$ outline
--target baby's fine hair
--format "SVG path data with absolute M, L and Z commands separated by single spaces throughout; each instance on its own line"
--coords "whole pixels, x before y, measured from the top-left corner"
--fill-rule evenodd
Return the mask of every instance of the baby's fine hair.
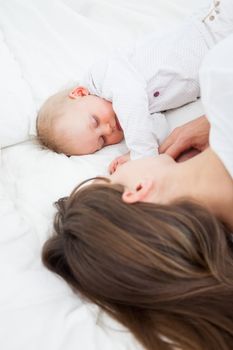
M 63 116 L 65 111 L 66 107 L 70 100 L 68 95 L 71 89 L 65 89 L 49 97 L 44 103 L 40 109 L 37 116 L 36 125 L 36 130 L 38 139 L 40 144 L 58 153 L 62 153 L 61 148 L 62 150 L 62 145 L 60 144 L 55 132 L 57 120 Z

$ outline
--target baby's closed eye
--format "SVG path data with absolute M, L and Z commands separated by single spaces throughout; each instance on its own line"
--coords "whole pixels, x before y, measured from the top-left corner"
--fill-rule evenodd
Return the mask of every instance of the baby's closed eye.
M 91 116 L 91 121 L 92 125 L 96 128 L 99 126 L 99 119 L 95 116 Z

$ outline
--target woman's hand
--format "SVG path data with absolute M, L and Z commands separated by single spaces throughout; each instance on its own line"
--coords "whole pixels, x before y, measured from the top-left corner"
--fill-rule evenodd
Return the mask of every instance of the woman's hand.
M 130 152 L 127 153 L 116 158 L 111 162 L 108 168 L 108 170 L 110 174 L 113 174 L 119 166 L 130 160 Z
M 173 158 L 176 159 L 184 152 L 192 148 L 193 148 L 199 151 L 202 151 L 208 147 L 209 143 L 209 133 L 210 125 L 205 115 L 200 117 L 185 124 L 174 129 L 172 133 L 166 138 L 159 148 L 159 153 L 165 153 L 169 155 Z

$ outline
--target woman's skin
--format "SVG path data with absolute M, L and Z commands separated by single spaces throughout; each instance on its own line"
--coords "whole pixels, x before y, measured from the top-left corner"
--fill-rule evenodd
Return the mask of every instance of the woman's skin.
M 125 188 L 122 198 L 126 203 L 134 203 L 140 201 L 166 204 L 178 199 L 185 198 L 191 198 L 210 209 L 215 215 L 233 229 L 233 180 L 216 154 L 209 148 L 196 156 L 184 162 L 180 163 L 175 162 L 169 155 L 163 154 L 158 157 L 145 158 L 128 162 L 120 166 L 115 173 L 110 176 L 111 182 L 122 184 Z

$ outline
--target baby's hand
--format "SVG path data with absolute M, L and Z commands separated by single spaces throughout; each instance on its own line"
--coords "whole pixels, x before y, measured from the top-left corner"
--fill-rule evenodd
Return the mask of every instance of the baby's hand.
M 114 173 L 119 166 L 130 160 L 130 152 L 127 153 L 114 159 L 110 164 L 108 168 L 109 173 L 112 174 Z

